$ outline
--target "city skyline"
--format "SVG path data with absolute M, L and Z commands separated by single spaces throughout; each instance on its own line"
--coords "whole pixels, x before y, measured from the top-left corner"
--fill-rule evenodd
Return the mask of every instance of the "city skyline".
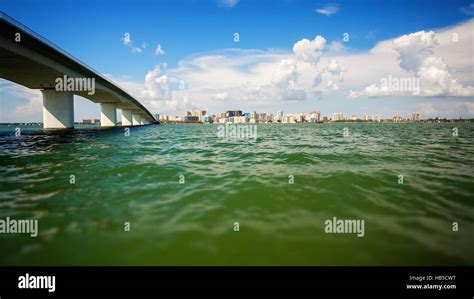
M 211 113 L 203 109 L 192 110 L 188 110 L 182 115 L 171 115 L 155 114 L 155 118 L 163 122 L 182 122 L 220 123 L 285 123 L 295 123 L 308 122 L 312 123 L 325 122 L 352 121 L 379 122 L 383 121 L 406 122 L 418 122 L 434 118 L 422 118 L 420 112 L 415 111 L 411 112 L 409 116 L 394 115 L 388 118 L 383 118 L 378 114 L 369 115 L 368 113 L 360 114 L 353 113 L 349 115 L 340 112 L 336 112 L 326 115 L 316 108 L 312 111 L 300 112 L 287 112 L 280 110 L 275 113 L 272 112 L 268 113 L 266 111 L 260 112 L 255 111 L 249 112 L 242 110 L 227 110 L 224 112 Z
M 408 116 L 413 111 L 418 111 L 426 118 L 474 118 L 474 66 L 473 7 L 469 1 L 454 1 L 432 4 L 428 12 L 424 7 L 426 3 L 405 1 L 398 11 L 389 9 L 394 2 L 389 1 L 376 5 L 363 5 L 343 1 L 333 4 L 333 9 L 325 9 L 329 4 L 300 1 L 260 3 L 233 0 L 232 5 L 224 1 L 185 2 L 190 11 L 183 11 L 182 4 L 140 2 L 136 5 L 121 5 L 110 7 L 101 3 L 90 4 L 98 15 L 112 9 L 113 13 L 108 14 L 109 27 L 82 16 L 86 12 L 74 10 L 70 3 L 53 10 L 54 2 L 46 2 L 34 10 L 21 8 L 28 4 L 5 1 L 2 10 L 88 64 L 129 92 L 154 114 L 180 115 L 187 110 L 200 108 L 210 111 L 223 111 L 230 107 L 241 107 L 248 111 L 308 111 L 317 105 L 322 110 L 353 114 L 376 114 L 383 118 L 389 118 L 395 115 Z M 41 121 L 42 99 L 40 91 L 28 89 L 0 78 L 0 122 Z M 75 96 L 75 119 L 94 119 L 100 116 L 100 108 L 80 96 Z M 73 17 L 77 21 L 61 24 L 43 22 L 53 15 L 61 15 L 57 22 Z M 280 18 L 277 12 L 283 9 L 294 18 L 289 22 Z M 173 16 L 196 19 L 185 25 Z M 167 11 L 157 21 L 152 13 L 157 11 Z M 259 18 L 265 13 L 265 25 Z M 214 23 L 222 24 L 216 29 Z

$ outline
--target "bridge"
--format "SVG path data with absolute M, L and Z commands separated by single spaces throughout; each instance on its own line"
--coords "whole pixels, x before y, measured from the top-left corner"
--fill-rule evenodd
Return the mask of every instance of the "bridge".
M 87 65 L 9 16 L 0 11 L 0 78 L 13 82 L 32 89 L 40 89 L 43 97 L 43 123 L 45 129 L 74 128 L 74 107 L 73 96 L 77 95 L 88 99 L 93 102 L 101 104 L 101 127 L 111 127 L 117 125 L 117 108 L 122 110 L 121 118 L 122 126 L 132 126 L 156 123 L 155 118 L 140 102 L 117 85 Z M 67 81 L 62 84 L 57 84 L 63 81 Z

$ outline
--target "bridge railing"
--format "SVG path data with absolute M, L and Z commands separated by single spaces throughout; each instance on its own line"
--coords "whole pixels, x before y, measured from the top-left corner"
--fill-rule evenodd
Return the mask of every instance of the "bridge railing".
M 119 89 L 131 98 L 136 100 L 141 106 L 142 104 L 127 92 L 123 88 L 119 86 L 111 80 L 106 77 L 102 76 L 98 71 L 88 65 L 72 55 L 49 40 L 40 35 L 10 16 L 0 10 L 0 19 L 5 21 L 27 33 L 32 37 L 45 44 L 77 63 L 87 69 L 93 72 L 102 79 L 106 81 L 114 86 Z

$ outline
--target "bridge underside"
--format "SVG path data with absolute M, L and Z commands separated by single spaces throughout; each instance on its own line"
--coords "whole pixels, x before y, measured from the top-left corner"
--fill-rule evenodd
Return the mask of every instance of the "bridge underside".
M 69 128 L 74 126 L 74 114 L 73 95 L 81 96 L 93 102 L 101 104 L 101 126 L 115 126 L 117 122 L 117 109 L 122 109 L 122 126 L 150 124 L 155 121 L 153 117 L 140 103 L 117 86 L 92 70 L 66 56 L 54 48 L 30 36 L 26 33 L 22 34 L 21 42 L 15 42 L 15 33 L 21 29 L 15 30 L 15 27 L 8 23 L 0 20 L 0 73 L 0 78 L 22 85 L 31 89 L 41 89 L 43 96 L 43 118 L 44 128 Z M 93 82 L 92 86 L 88 85 L 83 88 L 73 90 L 56 88 L 58 78 L 64 78 L 76 79 L 85 80 L 89 83 Z

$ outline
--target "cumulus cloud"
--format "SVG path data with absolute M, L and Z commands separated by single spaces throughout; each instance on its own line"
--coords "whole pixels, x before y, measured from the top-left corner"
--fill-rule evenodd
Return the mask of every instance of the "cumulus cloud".
M 338 41 L 333 41 L 329 46 L 329 50 L 334 53 L 341 53 L 347 50 L 345 46 L 340 42 Z
M 289 88 L 293 88 L 297 81 L 300 74 L 299 74 L 296 61 L 291 59 L 282 59 L 279 64 L 273 76 L 273 84 L 276 86 L 284 89 Z
M 343 75 L 346 70 L 336 59 L 331 59 L 327 65 L 323 68 L 323 71 L 320 76 L 321 78 L 321 83 L 326 82 L 323 88 L 322 89 L 323 91 L 332 90 L 339 90 L 340 86 L 340 83 L 344 82 L 343 81 Z
M 155 65 L 153 69 L 146 74 L 145 79 L 144 85 L 145 89 L 142 92 L 145 97 L 160 99 L 167 99 L 169 96 L 169 90 L 168 86 L 169 80 L 168 76 L 164 75 L 162 72 L 162 68 L 166 68 L 166 64 L 162 64 L 160 65 Z
M 330 16 L 338 12 L 339 10 L 339 5 L 337 4 L 328 4 L 328 5 L 321 7 L 315 10 L 317 13 L 322 14 L 328 16 Z
M 245 107 L 281 101 L 296 101 L 315 100 L 322 94 L 339 90 L 345 69 L 336 58 L 322 58 L 326 43 L 325 37 L 317 36 L 312 40 L 302 39 L 294 43 L 292 53 L 272 50 L 228 49 L 191 56 L 180 61 L 175 68 L 169 69 L 164 65 L 157 65 L 146 74 L 144 84 L 138 96 L 144 102 L 145 106 L 160 110 L 155 112 L 166 113 L 178 113 L 191 107 L 214 107 L 218 110 L 220 106 L 227 107 L 230 103 L 242 103 Z M 180 84 L 186 88 L 179 88 Z
M 169 68 L 164 64 L 156 65 L 147 72 L 142 82 L 136 82 L 125 79 L 111 78 L 119 85 L 123 87 L 154 113 L 179 114 L 188 109 L 205 108 L 212 112 L 223 111 L 231 107 L 247 109 L 288 105 L 294 107 L 305 101 L 310 102 L 319 99 L 333 99 L 333 95 L 344 95 L 349 98 L 367 97 L 415 97 L 422 99 L 442 98 L 447 101 L 453 102 L 457 98 L 463 98 L 462 104 L 456 105 L 456 114 L 460 111 L 465 114 L 474 108 L 467 98 L 473 96 L 472 87 L 474 83 L 472 55 L 474 48 L 472 27 L 474 20 L 436 31 L 422 31 L 404 35 L 398 38 L 382 41 L 369 51 L 340 50 L 342 45 L 335 41 L 327 43 L 323 36 L 318 35 L 312 39 L 295 40 L 293 46 L 289 45 L 291 50 L 224 49 L 188 56 L 179 61 L 176 67 Z M 401 78 L 410 78 L 419 79 L 421 83 L 420 93 L 415 95 L 411 92 L 389 90 L 381 85 L 381 80 L 390 76 Z M 427 112 L 436 113 L 447 110 L 447 106 L 428 105 L 421 107 Z M 31 109 L 41 111 L 39 97 L 30 104 Z M 123 42 L 128 47 L 134 47 L 129 35 L 124 35 Z M 295 105 L 283 102 L 292 100 Z M 30 108 L 20 108 L 26 111 Z
M 443 58 L 435 53 L 435 49 L 440 46 L 435 31 L 420 31 L 418 32 L 404 35 L 389 42 L 379 43 L 378 48 L 371 52 L 375 54 L 394 52 L 400 69 L 395 71 L 402 75 L 396 76 L 388 73 L 380 79 L 380 84 L 376 83 L 370 84 L 362 90 L 349 92 L 349 98 L 354 98 L 362 96 L 376 97 L 381 96 L 406 96 L 445 97 L 449 96 L 454 97 L 467 97 L 474 96 L 474 87 L 461 84 L 454 76 L 451 70 Z M 407 84 L 413 82 L 413 86 L 417 84 L 421 85 L 419 90 L 411 88 L 401 88 L 403 84 Z M 395 85 L 398 88 L 387 88 Z M 385 84 L 389 77 L 389 85 Z
M 294 44 L 293 51 L 297 58 L 314 65 L 318 62 L 322 54 L 322 51 L 326 43 L 326 39 L 318 34 L 313 40 L 303 39 Z
M 433 49 L 439 45 L 437 40 L 433 31 L 426 32 L 421 31 L 397 38 L 393 42 L 394 48 L 399 54 L 400 67 L 405 70 L 413 74 L 421 80 L 422 85 L 422 95 L 429 96 L 474 96 L 474 88 L 469 86 L 463 86 L 454 78 L 442 57 L 434 55 Z

